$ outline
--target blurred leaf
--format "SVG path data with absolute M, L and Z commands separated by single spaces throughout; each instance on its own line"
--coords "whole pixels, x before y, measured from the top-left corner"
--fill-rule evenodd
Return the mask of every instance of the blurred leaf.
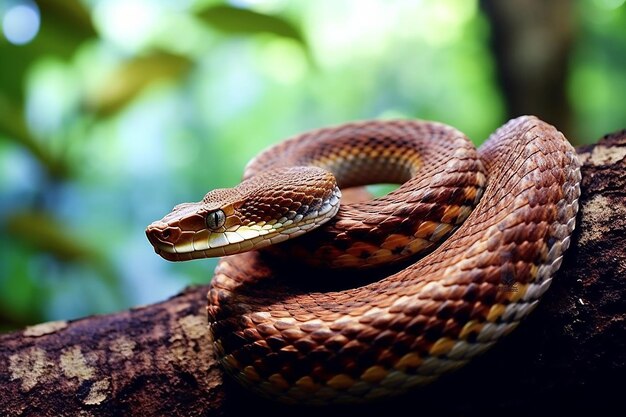
M 25 45 L 14 45 L 0 37 L 0 61 L 5 65 L 0 65 L 0 133 L 25 147 L 47 170 L 53 176 L 59 178 L 67 177 L 70 171 L 64 161 L 56 157 L 45 147 L 33 137 L 26 124 L 23 111 L 25 78 L 32 63 L 46 55 L 55 55 L 65 59 L 71 57 L 76 49 L 86 40 L 95 37 L 96 33 L 87 10 L 79 0 L 38 0 L 36 4 L 40 7 L 41 21 L 40 30 L 34 40 Z
M 15 213 L 7 217 L 6 222 L 6 227 L 7 233 L 40 251 L 48 253 L 61 260 L 66 261 L 100 261 L 100 256 L 87 242 L 73 234 L 70 229 L 49 214 L 44 212 L 31 211 Z
M 40 322 L 45 319 L 43 301 L 47 294 L 46 290 L 29 279 L 26 279 L 28 273 L 25 269 L 20 270 L 19 267 L 25 267 L 28 265 L 27 261 L 18 266 L 13 261 L 11 273 L 0 281 L 0 332 L 22 327 L 34 323 Z
M 70 170 L 63 160 L 53 156 L 51 152 L 32 136 L 25 123 L 23 111 L 17 104 L 13 102 L 0 91 L 0 135 L 4 135 L 9 139 L 25 147 L 47 170 L 53 177 L 60 178 L 64 178 L 69 175 Z
M 158 80 L 179 77 L 191 68 L 192 62 L 186 57 L 169 53 L 159 52 L 151 55 L 135 58 L 124 62 L 107 76 L 96 91 L 89 95 L 87 102 L 88 108 L 101 116 L 107 116 L 120 110 L 139 94 L 145 87 Z
M 66 0 L 62 1 L 54 0 L 36 0 L 44 17 L 49 17 L 50 21 L 44 24 L 42 19 L 42 30 L 48 29 L 57 31 L 59 36 L 65 38 L 64 41 L 69 48 L 68 50 L 72 51 L 86 39 L 96 36 L 96 32 L 91 20 L 90 13 L 80 0 Z
M 294 39 L 307 49 L 307 44 L 300 31 L 296 26 L 284 18 L 276 16 L 264 14 L 247 9 L 237 8 L 225 5 L 216 5 L 203 10 L 197 15 L 204 21 L 214 28 L 226 33 L 233 34 L 253 34 L 263 32 L 274 34 L 278 36 Z
M 99 273 L 99 275 L 110 288 L 117 299 L 122 300 L 126 298 L 120 286 L 120 277 L 103 255 L 99 252 L 97 248 L 91 245 L 90 241 L 79 236 L 49 213 L 38 211 L 23 211 L 7 216 L 6 221 L 6 233 L 38 251 L 49 254 L 61 261 L 87 264 Z
M 65 59 L 71 57 L 76 49 L 86 40 L 97 36 L 91 20 L 89 13 L 80 0 L 37 0 L 40 11 L 40 18 L 41 22 L 39 32 L 33 41 L 25 45 L 13 45 L 4 39 L 0 39 L 0 61 L 5 64 L 0 66 L 0 90 L 8 96 L 19 105 L 23 102 L 24 86 L 24 79 L 28 69 L 34 60 L 46 55 L 55 55 Z
M 25 211 L 14 213 L 8 216 L 5 223 L 7 235 L 17 240 L 39 252 L 47 253 L 58 260 L 70 264 L 83 264 L 94 270 L 110 290 L 113 298 L 119 301 L 121 305 L 128 304 L 127 296 L 122 289 L 120 277 L 106 258 L 89 240 L 77 235 L 74 231 L 63 224 L 49 213 L 38 211 Z M 4 281 L 3 286 L 8 285 Z

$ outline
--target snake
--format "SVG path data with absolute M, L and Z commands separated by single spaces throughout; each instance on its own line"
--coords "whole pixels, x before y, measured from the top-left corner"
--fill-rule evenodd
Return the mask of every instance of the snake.
M 461 131 L 441 123 L 411 119 L 362 121 L 309 131 L 286 140 L 258 154 L 246 166 L 241 183 L 233 188 L 211 190 L 200 202 L 179 204 L 166 216 L 148 226 L 145 232 L 157 253 L 170 262 L 221 256 L 209 286 L 207 311 L 210 340 L 221 366 L 241 385 L 265 397 L 282 402 L 315 405 L 372 401 L 394 396 L 431 383 L 470 362 L 511 332 L 538 304 L 560 266 L 575 227 L 581 179 L 580 164 L 570 143 L 558 129 L 534 116 L 520 116 L 499 127 L 477 150 Z M 342 190 L 374 183 L 401 184 L 387 195 L 365 201 L 342 201 Z

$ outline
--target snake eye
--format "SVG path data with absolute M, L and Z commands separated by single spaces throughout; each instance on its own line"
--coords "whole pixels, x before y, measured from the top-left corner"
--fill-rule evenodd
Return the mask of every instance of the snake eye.
M 216 210 L 218 211 L 211 212 L 207 214 L 206 221 L 207 227 L 212 230 L 219 229 L 224 225 L 225 221 L 225 213 L 221 210 Z

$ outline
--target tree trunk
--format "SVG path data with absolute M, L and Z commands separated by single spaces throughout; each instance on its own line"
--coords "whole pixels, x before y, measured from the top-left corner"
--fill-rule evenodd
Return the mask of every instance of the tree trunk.
M 575 31 L 575 3 L 569 0 L 481 0 L 480 4 L 490 24 L 491 32 L 490 41 L 495 63 L 497 77 L 504 96 L 508 119 L 524 114 L 534 114 L 543 120 L 556 126 L 569 138 L 574 137 L 572 129 L 571 109 L 567 96 L 568 67 Z
M 370 416 L 408 414 L 518 415 L 523 414 L 624 414 L 623 379 L 626 367 L 626 130 L 601 139 L 598 144 L 577 150 L 584 165 L 580 211 L 573 243 L 553 284 L 535 312 L 515 331 L 492 350 L 463 369 L 409 395 L 371 405 L 323 409 L 306 409 L 282 406 L 255 398 L 224 377 L 213 356 L 207 333 L 205 310 L 207 286 L 191 288 L 164 302 L 111 315 L 90 317 L 70 322 L 50 322 L 0 336 L 0 416 L 103 416 L 136 415 L 146 416 L 251 415 L 359 415 Z

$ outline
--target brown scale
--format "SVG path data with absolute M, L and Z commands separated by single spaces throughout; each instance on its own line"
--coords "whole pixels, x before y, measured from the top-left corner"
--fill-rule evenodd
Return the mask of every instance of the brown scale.
M 260 186 L 264 183 L 263 178 L 258 178 L 253 181 L 243 182 L 237 189 L 248 197 L 235 208 L 241 218 L 248 219 L 250 223 L 267 222 L 280 219 L 290 211 L 304 215 L 320 206 L 322 202 L 328 200 L 331 196 L 336 182 L 333 176 L 328 172 L 320 169 L 302 168 L 297 167 L 286 170 L 264 172 L 264 176 L 280 184 L 280 189 L 268 190 Z M 297 179 L 303 174 L 305 179 Z M 304 188 L 307 192 L 303 193 Z
M 332 395 L 326 401 L 366 401 L 393 372 L 402 372 L 404 382 L 387 394 L 403 392 L 408 385 L 426 383 L 444 372 L 444 364 L 463 364 L 479 351 L 467 351 L 466 356 L 455 358 L 449 356 L 453 347 L 462 340 L 469 346 L 482 347 L 511 330 L 517 322 L 504 316 L 507 304 L 520 309 L 518 319 L 528 313 L 527 306 L 538 298 L 536 287 L 527 299 L 523 298 L 536 281 L 549 279 L 566 247 L 572 219 L 576 212 L 580 175 L 573 150 L 555 129 L 533 117 L 524 117 L 512 121 L 496 132 L 479 151 L 489 179 L 483 198 L 465 223 L 432 253 L 397 273 L 370 284 L 347 290 L 310 294 L 289 286 L 279 275 L 301 274 L 297 268 L 279 272 L 270 268 L 257 252 L 246 253 L 227 258 L 219 264 L 210 289 L 208 310 L 211 332 L 223 363 L 236 378 L 244 378 L 261 394 L 288 402 L 320 403 L 321 388 L 332 389 Z M 263 154 L 248 167 L 245 175 L 280 164 L 292 164 L 289 153 L 300 141 L 313 152 L 314 160 L 332 160 L 334 154 L 327 143 L 337 136 L 351 138 L 346 146 L 356 147 L 361 143 L 375 142 L 370 147 L 384 153 L 388 146 L 400 146 L 405 134 L 430 134 L 439 141 L 456 131 L 437 124 L 423 122 L 391 121 L 353 124 L 334 129 L 324 129 L 300 136 Z M 430 215 L 444 216 L 456 225 L 456 207 L 446 212 L 422 202 L 414 209 L 406 209 L 406 204 L 395 202 L 399 191 L 381 205 L 365 206 L 372 210 L 360 221 L 347 216 L 333 222 L 330 236 L 341 236 L 340 243 L 323 246 L 332 254 L 332 248 L 342 250 L 356 236 L 368 235 L 362 227 L 370 221 L 377 229 L 368 245 L 380 242 L 382 230 L 391 229 L 404 236 L 411 231 L 425 237 L 432 235 L 439 224 Z M 437 181 L 422 181 L 421 174 L 415 180 L 427 201 L 441 195 L 456 200 L 452 205 L 460 207 L 472 202 L 481 193 L 479 187 L 465 184 L 452 191 L 453 184 L 444 177 Z M 403 173 L 414 175 L 429 166 L 444 164 L 440 149 L 426 157 L 428 150 L 419 148 L 419 156 L 406 163 Z M 521 288 L 521 293 L 507 292 L 502 279 L 510 279 Z M 451 164 L 454 181 L 465 178 L 461 173 L 469 171 Z M 414 222 L 409 219 L 416 212 L 427 217 Z M 359 390 L 349 391 L 359 381 L 364 383 Z M 306 244 L 298 249 L 307 254 Z M 347 159 L 348 149 L 340 153 Z M 288 155 L 283 162 L 278 155 Z
M 455 230 L 456 224 L 463 221 L 469 210 L 460 210 L 461 207 L 473 208 L 484 186 L 483 169 L 476 152 L 464 135 L 453 129 L 438 125 L 438 129 L 429 129 L 427 124 L 388 122 L 379 125 L 372 123 L 356 124 L 333 130 L 325 129 L 302 135 L 294 140 L 289 140 L 259 156 L 247 167 L 244 178 L 250 178 L 269 169 L 286 166 L 309 165 L 320 166 L 334 173 L 340 187 L 351 187 L 374 183 L 404 183 L 399 189 L 382 198 L 360 204 L 342 205 L 337 215 L 322 228 L 269 249 L 284 260 L 298 259 L 317 267 L 332 268 L 365 268 L 402 261 L 430 249 Z M 447 175 L 435 183 L 427 179 L 439 171 Z M 429 225 L 427 235 L 422 234 L 419 241 L 415 242 L 420 227 Z M 446 206 L 463 216 L 445 216 Z M 374 256 L 382 247 L 389 250 L 381 255 Z M 396 245 L 385 241 L 393 234 Z M 442 222 L 446 228 L 437 229 Z M 436 229 L 445 231 L 435 234 Z

